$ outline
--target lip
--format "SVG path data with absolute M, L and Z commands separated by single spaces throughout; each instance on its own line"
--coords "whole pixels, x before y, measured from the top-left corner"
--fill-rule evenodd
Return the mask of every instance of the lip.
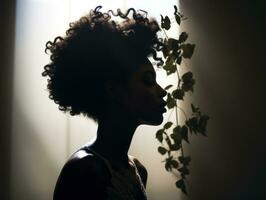
M 164 101 L 160 104 L 159 108 L 162 113 L 165 113 L 167 110 L 165 107 L 167 103 Z
M 167 112 L 167 109 L 164 107 L 160 107 L 160 111 L 163 113 Z
M 162 101 L 162 104 L 161 102 L 160 107 L 165 107 L 167 105 L 166 101 Z

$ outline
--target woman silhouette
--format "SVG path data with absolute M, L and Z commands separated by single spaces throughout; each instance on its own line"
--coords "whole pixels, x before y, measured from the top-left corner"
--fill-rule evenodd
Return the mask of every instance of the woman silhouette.
M 153 19 L 149 19 L 131 8 L 124 15 L 118 8 L 117 15 L 110 11 L 103 13 L 99 11 L 102 6 L 98 6 L 88 14 L 70 25 L 65 37 L 58 37 L 52 42 L 47 42 L 46 48 L 51 54 L 51 62 L 44 67 L 43 76 L 48 76 L 48 84 L 49 96 L 59 107 L 63 111 L 69 111 L 71 115 L 82 114 L 91 118 L 98 123 L 97 138 L 93 143 L 85 145 L 76 151 L 64 165 L 57 182 L 54 193 L 54 200 L 78 200 L 82 199 L 101 200 L 111 199 L 120 200 L 138 200 L 147 199 L 145 191 L 147 180 L 147 172 L 144 166 L 134 157 L 127 154 L 132 138 L 137 127 L 142 124 L 155 125 L 161 124 L 163 120 L 162 114 L 166 111 L 165 107 L 166 103 L 163 98 L 167 93 L 156 83 L 156 74 L 148 56 L 152 55 L 157 61 L 156 50 L 160 49 L 163 44 L 157 36 L 159 28 L 158 23 Z M 111 15 L 122 18 L 124 22 L 118 23 L 111 19 Z M 131 18 L 128 17 L 131 10 L 133 14 Z

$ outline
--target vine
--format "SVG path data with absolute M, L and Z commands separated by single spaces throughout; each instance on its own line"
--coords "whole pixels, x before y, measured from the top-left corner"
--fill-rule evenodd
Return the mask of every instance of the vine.
M 181 77 L 177 69 L 182 65 L 182 59 L 191 59 L 195 48 L 195 44 L 187 43 L 188 33 L 184 32 L 180 34 L 178 39 L 168 37 L 166 33 L 171 27 L 171 22 L 168 16 L 163 17 L 161 14 L 161 29 L 165 36 L 163 43 L 162 53 L 163 55 L 163 68 L 166 72 L 167 76 L 176 73 L 178 79 L 176 86 L 169 85 L 164 88 L 167 92 L 167 108 L 172 111 L 167 121 L 163 126 L 163 127 L 156 132 L 156 138 L 161 144 L 158 148 L 158 152 L 162 155 L 168 156 L 163 161 L 165 164 L 165 169 L 169 172 L 174 172 L 175 169 L 180 175 L 175 184 L 184 194 L 188 195 L 186 184 L 186 176 L 190 174 L 188 167 L 192 157 L 185 155 L 182 144 L 183 140 L 189 144 L 188 134 L 192 135 L 193 134 L 197 135 L 198 133 L 206 137 L 206 129 L 209 116 L 201 112 L 200 108 L 191 103 L 191 109 L 192 113 L 189 117 L 182 108 L 178 106 L 179 101 L 183 101 L 186 93 L 194 91 L 195 80 L 191 71 L 187 71 Z M 174 15 L 175 21 L 180 27 L 181 21 L 186 19 L 178 10 L 176 5 L 174 7 Z M 178 118 L 178 109 L 182 112 L 185 117 L 185 122 L 181 124 Z M 176 119 L 175 124 L 169 120 L 174 110 L 176 114 Z M 181 151 L 181 155 L 177 157 L 173 155 L 179 151 Z

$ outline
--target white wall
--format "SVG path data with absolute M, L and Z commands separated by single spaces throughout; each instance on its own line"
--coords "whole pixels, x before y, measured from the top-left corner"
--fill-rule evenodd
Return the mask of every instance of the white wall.
M 104 5 L 103 9 L 111 9 L 132 7 L 148 11 L 149 15 L 158 17 L 161 14 L 173 14 L 173 5 L 177 2 L 172 0 L 148 1 L 93 1 L 71 0 L 66 1 L 60 0 L 17 0 L 16 19 L 15 56 L 14 78 L 13 107 L 11 146 L 11 199 L 18 200 L 44 200 L 51 199 L 55 183 L 62 166 L 70 154 L 74 151 L 81 145 L 89 141 L 95 136 L 97 125 L 91 120 L 77 116 L 71 117 L 58 110 L 56 105 L 48 97 L 48 93 L 45 89 L 47 80 L 40 75 L 43 70 L 43 66 L 49 62 L 49 56 L 44 53 L 45 44 L 48 40 L 52 40 L 59 35 L 63 35 L 68 26 L 69 22 L 74 20 L 99 4 Z M 140 126 L 137 130 L 129 153 L 139 158 L 148 169 L 149 176 L 147 190 L 149 199 L 158 200 L 162 199 L 167 200 L 177 199 L 183 195 L 174 187 L 175 179 L 173 175 L 166 172 L 162 162 L 163 158 L 157 152 L 158 141 L 155 138 L 155 132 L 160 127 L 144 126 Z M 164 72 L 157 71 L 158 81 L 163 87 L 170 83 L 176 82 L 175 77 L 171 77 L 169 81 L 166 81 L 166 76 Z M 167 118 L 167 112 L 164 117 Z M 173 35 L 176 33 L 168 33 Z

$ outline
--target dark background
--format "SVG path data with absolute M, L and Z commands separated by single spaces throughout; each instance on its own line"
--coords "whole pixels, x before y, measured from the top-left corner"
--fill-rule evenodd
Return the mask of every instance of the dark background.
M 14 40 L 15 20 L 15 0 L 2 0 L 0 3 L 0 60 L 0 150 L 1 154 L 0 163 L 0 200 L 9 200 L 9 192 L 10 154 L 11 123 L 12 101 L 13 63 Z
M 190 63 L 197 82 L 193 98 L 211 117 L 210 123 L 208 127 L 208 138 L 194 137 L 191 141 L 191 145 L 187 146 L 188 152 L 192 157 L 188 188 L 192 200 L 202 199 L 266 199 L 266 146 L 265 96 L 266 61 L 265 63 L 266 23 L 265 4 L 263 0 L 244 1 L 190 0 L 180 0 L 181 10 L 188 18 L 182 26 L 190 35 L 190 41 L 196 43 L 196 51 Z M 0 148 L 1 152 L 0 171 L 0 199 L 9 199 L 10 146 L 11 128 L 13 69 L 13 62 L 15 15 L 15 0 L 2 0 L 0 4 L 0 45 L 0 67 Z
M 266 127 L 265 109 L 266 97 L 265 93 L 266 67 L 266 51 L 265 44 L 266 22 L 265 1 L 257 0 L 253 1 L 241 0 L 243 1 L 180 0 L 181 10 L 188 19 L 184 21 L 182 29 L 189 33 L 189 41 L 196 44 L 195 54 L 190 62 L 196 81 L 195 90 L 192 100 L 201 107 L 203 111 L 207 112 L 211 118 L 208 125 L 207 138 L 197 136 L 191 138 L 191 145 L 187 145 L 187 152 L 192 156 L 191 173 L 188 179 L 188 189 L 193 200 L 202 199 L 242 199 L 266 199 Z

